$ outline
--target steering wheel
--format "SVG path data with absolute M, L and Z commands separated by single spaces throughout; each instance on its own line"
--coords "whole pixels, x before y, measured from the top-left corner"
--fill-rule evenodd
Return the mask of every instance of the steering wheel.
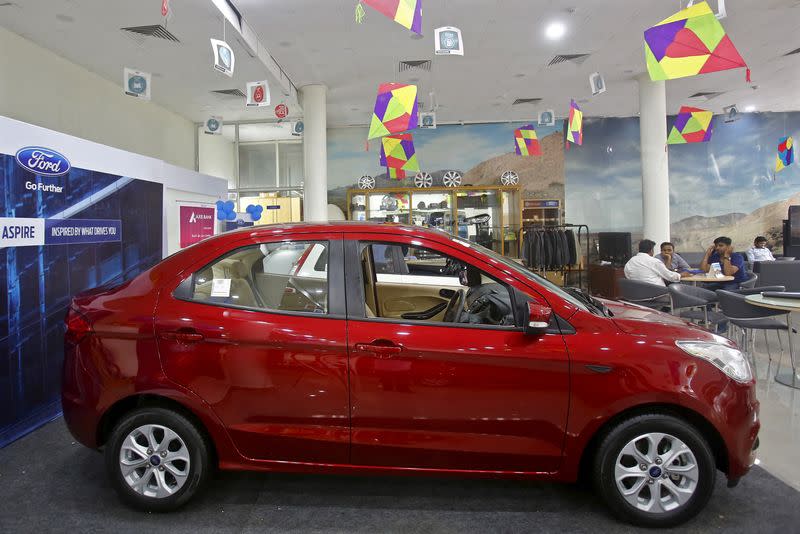
M 482 295 L 473 301 L 472 304 L 468 307 L 467 312 L 473 314 L 477 314 L 482 312 L 488 308 L 491 304 L 491 302 L 488 295 Z
M 459 322 L 462 313 L 465 296 L 465 291 L 462 289 L 458 289 L 451 298 L 446 309 L 443 319 L 444 322 L 450 322 L 454 323 Z

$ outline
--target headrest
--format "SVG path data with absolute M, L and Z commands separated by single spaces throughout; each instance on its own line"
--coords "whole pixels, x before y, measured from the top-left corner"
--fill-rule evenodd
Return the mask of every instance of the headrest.
M 478 269 L 468 264 L 459 274 L 460 284 L 470 287 L 476 287 L 482 284 L 482 278 L 481 273 Z
M 249 274 L 247 269 L 243 261 L 239 260 L 235 260 L 231 262 L 229 267 L 230 271 L 230 278 L 235 279 L 240 279 L 247 278 Z

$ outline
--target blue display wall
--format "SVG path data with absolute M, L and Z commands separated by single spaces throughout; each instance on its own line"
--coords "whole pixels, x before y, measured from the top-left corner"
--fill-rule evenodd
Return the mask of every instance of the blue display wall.
M 0 216 L 5 224 L 4 229 L 12 227 L 14 220 L 50 219 L 48 229 L 55 219 L 64 220 L 61 226 L 85 227 L 88 221 L 101 221 L 115 233 L 91 239 L 65 236 L 59 239 L 60 244 L 0 247 L 0 287 L 6 290 L 0 298 L 0 442 L 1 447 L 60 414 L 60 387 L 63 350 L 64 317 L 71 298 L 77 293 L 96 286 L 124 282 L 147 269 L 162 259 L 163 185 L 158 183 L 71 167 L 66 174 L 51 176 L 36 174 L 22 165 L 31 158 L 27 153 L 21 164 L 14 155 L 0 154 Z

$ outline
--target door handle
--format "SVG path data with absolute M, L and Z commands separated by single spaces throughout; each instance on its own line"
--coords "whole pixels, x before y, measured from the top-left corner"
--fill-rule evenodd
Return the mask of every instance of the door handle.
M 180 330 L 178 331 L 165 331 L 160 334 L 161 339 L 172 340 L 187 344 L 196 343 L 202 341 L 205 337 L 200 333 L 193 330 Z
M 355 350 L 362 352 L 369 352 L 374 353 L 381 357 L 386 358 L 399 354 L 403 351 L 403 346 L 386 341 L 378 340 L 371 343 L 355 343 Z

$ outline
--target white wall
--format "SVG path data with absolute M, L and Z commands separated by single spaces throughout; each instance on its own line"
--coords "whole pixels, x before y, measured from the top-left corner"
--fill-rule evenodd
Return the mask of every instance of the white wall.
M 198 169 L 201 173 L 226 179 L 230 183 L 228 187 L 232 189 L 236 188 L 235 179 L 235 143 L 227 139 L 221 135 L 211 135 L 203 133 L 203 128 L 200 128 L 197 135 L 199 136 L 198 145 L 198 159 L 199 165 Z
M 124 95 L 121 84 L 124 65 L 120 65 L 120 83 L 113 83 L 0 26 L 0 114 L 22 121 L 161 160 L 190 169 L 195 169 L 195 127 L 190 121 L 151 102 L 147 103 Z

